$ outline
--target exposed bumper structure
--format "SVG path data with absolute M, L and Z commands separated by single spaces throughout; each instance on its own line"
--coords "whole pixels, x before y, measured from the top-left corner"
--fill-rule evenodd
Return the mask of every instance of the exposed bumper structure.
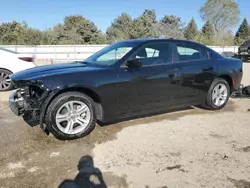
M 39 112 L 39 105 L 31 104 L 33 103 L 29 100 L 27 100 L 27 90 L 25 89 L 16 89 L 9 97 L 9 106 L 13 113 L 17 115 L 18 116 L 22 116 L 25 122 L 31 126 L 35 126 L 39 124 L 40 115 Z
M 24 99 L 21 95 L 21 90 L 17 90 L 15 91 L 10 95 L 9 100 L 9 106 L 13 113 L 14 113 L 18 116 L 19 116 L 23 115 L 24 111 Z

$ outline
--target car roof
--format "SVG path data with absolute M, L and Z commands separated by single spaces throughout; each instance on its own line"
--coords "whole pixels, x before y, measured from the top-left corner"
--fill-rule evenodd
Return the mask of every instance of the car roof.
M 132 39 L 121 41 L 119 42 L 130 42 L 140 44 L 144 44 L 154 42 L 165 42 L 163 41 L 168 42 L 187 43 L 195 45 L 199 45 L 207 48 L 207 46 L 203 44 L 192 41 L 186 40 L 185 40 L 170 38 L 165 39 L 167 38 L 139 38 L 137 39 Z
M 134 39 L 126 40 L 124 41 L 129 42 L 136 43 L 136 45 L 142 45 L 147 44 L 153 42 L 171 42 L 180 43 L 184 43 L 197 46 L 197 47 L 201 47 L 201 48 L 205 49 L 210 52 L 216 57 L 223 57 L 222 55 L 209 47 L 204 44 L 188 40 L 177 39 L 171 38 L 137 38 L 139 39 Z

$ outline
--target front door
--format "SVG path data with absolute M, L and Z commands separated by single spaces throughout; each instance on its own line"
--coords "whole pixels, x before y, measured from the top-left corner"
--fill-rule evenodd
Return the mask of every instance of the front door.
M 140 59 L 143 63 L 142 67 L 132 68 L 134 67 L 129 68 L 123 65 L 119 69 L 119 114 L 128 114 L 135 113 L 138 111 L 156 111 L 160 109 L 168 106 L 174 104 L 175 100 L 175 95 L 178 90 L 178 84 L 174 81 L 175 77 L 172 68 L 172 44 L 164 42 L 156 42 L 158 43 L 149 44 L 142 47 L 135 52 L 129 59 Z

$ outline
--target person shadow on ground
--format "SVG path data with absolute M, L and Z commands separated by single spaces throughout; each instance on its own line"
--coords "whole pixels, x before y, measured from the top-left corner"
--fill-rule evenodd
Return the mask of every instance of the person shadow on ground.
M 78 169 L 79 173 L 77 175 L 74 180 L 65 180 L 60 184 L 58 188 L 107 188 L 107 187 L 102 176 L 102 172 L 97 168 L 94 167 L 93 157 L 86 155 L 81 158 L 78 164 Z M 100 184 L 96 184 L 92 181 L 89 179 L 93 176 L 96 177 L 98 179 L 99 183 Z

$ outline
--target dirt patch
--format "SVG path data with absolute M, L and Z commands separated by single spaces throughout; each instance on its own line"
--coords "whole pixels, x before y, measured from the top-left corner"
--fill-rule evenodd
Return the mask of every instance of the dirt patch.
M 249 146 L 242 148 L 242 151 L 245 152 L 250 152 L 250 146 Z
M 250 146 L 237 148 L 236 145 L 233 145 L 233 149 L 234 147 L 235 151 L 244 152 L 250 152 Z
M 245 180 L 237 180 L 229 178 L 228 179 L 229 181 L 233 183 L 235 188 L 250 188 L 250 182 L 249 182 Z
M 223 139 L 227 137 L 220 135 L 213 132 L 209 134 L 211 135 L 210 136 L 213 138 L 218 139 Z

